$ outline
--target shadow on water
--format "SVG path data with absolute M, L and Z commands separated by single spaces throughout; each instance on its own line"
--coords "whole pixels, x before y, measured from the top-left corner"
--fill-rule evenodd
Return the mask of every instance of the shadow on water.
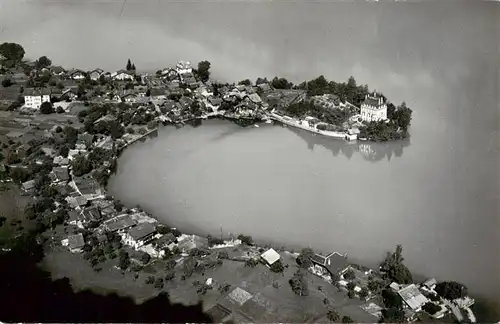
M 202 312 L 202 305 L 188 306 L 177 304 L 171 304 L 167 294 L 162 294 L 140 305 L 135 304 L 133 300 L 112 294 L 105 296 L 96 294 L 90 291 L 74 292 L 67 278 L 52 281 L 49 273 L 40 269 L 37 265 L 43 258 L 43 250 L 31 235 L 19 238 L 10 252 L 0 252 L 0 268 L 1 280 L 0 287 L 1 303 L 0 320 L 8 322 L 139 322 L 211 322 L 210 317 Z
M 383 143 L 377 143 L 365 141 L 360 141 L 350 142 L 343 140 L 330 138 L 325 136 L 315 135 L 304 130 L 292 127 L 287 127 L 289 130 L 297 135 L 306 142 L 309 149 L 313 150 L 315 146 L 319 146 L 331 151 L 334 156 L 336 156 L 340 153 L 350 159 L 356 151 L 358 153 L 367 161 L 374 162 L 382 161 L 385 157 L 389 162 L 394 157 L 401 157 L 403 153 L 403 148 L 410 146 L 410 139 L 408 139 Z

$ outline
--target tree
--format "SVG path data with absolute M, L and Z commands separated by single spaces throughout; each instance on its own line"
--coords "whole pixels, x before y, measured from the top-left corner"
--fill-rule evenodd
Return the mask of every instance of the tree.
M 289 281 L 289 283 L 294 293 L 300 296 L 308 296 L 308 285 L 303 272 L 299 269 L 300 270 L 297 270 Z
M 433 315 L 442 309 L 441 308 L 441 307 L 431 302 L 426 302 L 422 307 L 423 310 L 431 315 Z
M 282 273 L 284 271 L 284 267 L 281 261 L 282 260 L 277 260 L 277 261 L 273 263 L 270 267 L 270 270 L 276 273 Z
M 119 254 L 119 265 L 120 269 L 125 270 L 128 268 L 130 264 L 130 260 L 129 256 L 127 252 L 123 250 L 121 250 Z
M 60 106 L 58 106 L 56 110 L 57 113 L 60 114 L 65 112 L 65 110 Z
M 350 281 L 349 283 L 348 281 L 347 288 L 349 291 L 353 291 L 356 286 L 356 284 L 352 281 Z
M 334 310 L 329 310 L 327 313 L 327 318 L 332 322 L 338 322 L 340 319 L 340 315 Z
M 354 321 L 348 316 L 343 316 L 341 320 L 342 323 L 353 323 Z
M 141 261 L 143 264 L 147 264 L 150 260 L 151 258 L 149 254 L 147 253 L 143 253 L 141 257 Z
M 351 269 L 347 270 L 343 275 L 343 277 L 347 280 L 354 280 L 356 277 L 354 271 Z
M 249 267 L 253 268 L 253 267 L 257 266 L 258 262 L 254 259 L 252 258 L 245 260 L 245 267 Z
M 2 80 L 2 86 L 5 88 L 10 87 L 13 83 L 11 79 L 9 78 L 4 78 L 6 79 Z
M 128 59 L 126 67 L 127 72 L 128 71 L 132 70 L 132 64 L 130 60 L 131 59 Z
M 395 253 L 387 253 L 385 260 L 381 264 L 381 270 L 386 278 L 399 284 L 407 284 L 412 283 L 413 279 L 411 273 L 407 267 L 402 263 L 404 259 L 402 256 L 402 245 L 397 245 Z
M 0 45 L 0 54 L 8 61 L 10 61 L 15 64 L 16 63 L 20 62 L 23 58 L 25 54 L 25 52 L 24 48 L 20 45 L 16 43 L 11 43 L 5 42 Z
M 307 269 L 312 266 L 312 257 L 314 256 L 314 252 L 312 249 L 308 248 L 304 248 L 299 255 L 296 260 L 297 263 L 300 268 Z
M 365 299 L 369 295 L 369 291 L 367 287 L 362 287 L 359 293 L 358 294 L 361 299 Z
M 81 155 L 79 155 L 73 160 L 72 164 L 73 174 L 78 177 L 88 173 L 93 170 L 92 169 L 92 164 L 85 156 Z
M 266 79 L 268 78 L 264 78 L 258 77 L 255 82 L 256 86 L 257 85 L 265 83 L 266 83 L 270 82 Z
M 43 102 L 40 107 L 40 113 L 45 114 L 50 114 L 54 112 L 54 109 L 52 103 L 48 102 Z
M 394 308 L 401 309 L 403 305 L 400 296 L 390 289 L 384 289 L 382 292 L 382 296 L 384 304 L 386 308 Z
M 251 86 L 252 84 L 250 80 L 248 79 L 244 79 L 246 80 L 239 81 L 238 85 L 239 84 L 240 85 Z
M 444 281 L 446 282 L 441 282 L 436 285 L 435 290 L 438 294 L 440 296 L 446 299 L 450 300 L 454 300 L 454 299 L 466 297 L 468 295 L 468 291 L 466 287 L 464 285 L 454 281 Z
M 36 67 L 40 69 L 45 68 L 51 65 L 52 63 L 52 61 L 46 56 L 41 56 L 36 62 Z
M 209 61 L 202 61 L 198 63 L 198 67 L 197 72 L 199 77 L 202 82 L 206 82 L 209 80 L 210 72 L 210 67 L 211 65 Z
M 132 64 L 131 69 L 132 71 L 136 71 L 136 69 L 135 64 Z
M 241 240 L 242 243 L 246 245 L 251 246 L 254 244 L 251 236 L 246 236 L 242 234 L 241 234 L 239 235 L 238 235 L 237 239 Z
M 275 77 L 271 82 L 271 85 L 276 89 L 290 89 L 293 87 L 293 83 L 292 83 L 287 80 L 288 79 Z

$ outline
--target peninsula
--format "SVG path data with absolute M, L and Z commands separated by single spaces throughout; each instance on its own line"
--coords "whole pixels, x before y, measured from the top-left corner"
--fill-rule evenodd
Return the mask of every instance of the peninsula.
M 179 62 L 176 66 L 158 71 L 153 75 L 136 73 L 136 66 L 129 60 L 126 69 L 109 73 L 97 68 L 91 71 L 71 70 L 52 65 L 51 60 L 44 56 L 33 62 L 23 61 L 24 49 L 17 43 L 0 44 L 1 82 L 1 138 L 2 148 L 1 181 L 4 190 L 2 208 L 9 206 L 16 210 L 3 210 L 0 219 L 0 246 L 4 254 L 24 235 L 36 236 L 45 249 L 45 265 L 54 275 L 71 278 L 74 288 L 98 288 L 132 296 L 140 303 L 166 291 L 175 302 L 188 304 L 203 300 L 204 309 L 215 322 L 327 321 L 338 322 L 401 322 L 409 320 L 436 322 L 457 320 L 475 322 L 475 317 L 470 307 L 475 301 L 468 296 L 466 287 L 458 282 L 429 280 L 418 283 L 403 262 L 401 245 L 383 261 L 378 269 L 372 269 L 350 262 L 345 254 L 337 252 L 319 253 L 306 248 L 297 253 L 284 248 L 257 244 L 251 237 L 241 234 L 234 237 L 202 237 L 185 234 L 158 221 L 138 206 L 130 208 L 106 194 L 106 184 L 114 170 L 120 151 L 128 145 L 157 131 L 159 124 L 181 124 L 212 117 L 226 118 L 244 124 L 273 120 L 320 134 L 351 140 L 360 139 L 383 141 L 407 137 L 412 112 L 404 103 L 395 108 L 381 93 L 367 91 L 367 86 L 357 86 L 353 77 L 346 83 L 328 82 L 323 76 L 296 86 L 279 77 L 269 81 L 259 78 L 254 87 L 248 79 L 235 84 L 221 84 L 210 81 L 210 62 L 202 61 L 195 70 L 188 62 Z M 8 200 L 15 199 L 19 211 Z

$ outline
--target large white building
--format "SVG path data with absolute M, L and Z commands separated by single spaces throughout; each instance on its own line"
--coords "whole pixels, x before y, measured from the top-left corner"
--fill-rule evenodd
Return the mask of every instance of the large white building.
M 24 90 L 24 99 L 25 103 L 24 106 L 27 107 L 34 109 L 39 109 L 43 102 L 50 102 L 50 90 L 48 89 L 40 89 L 28 88 Z
M 372 94 L 366 95 L 365 100 L 361 106 L 361 118 L 365 121 L 381 121 L 387 119 L 387 104 L 384 99 L 375 92 Z

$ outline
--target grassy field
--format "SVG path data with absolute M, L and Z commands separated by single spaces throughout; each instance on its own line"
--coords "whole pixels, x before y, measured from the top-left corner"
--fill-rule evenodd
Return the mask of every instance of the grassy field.
M 182 277 L 184 273 L 181 256 L 175 270 L 175 279 L 165 282 L 162 288 L 146 283 L 148 277 L 165 278 L 166 273 L 164 260 L 155 260 L 136 273 L 129 271 L 122 271 L 116 268 L 118 259 L 104 261 L 101 272 L 95 272 L 81 254 L 72 254 L 60 246 L 55 246 L 46 255 L 44 262 L 45 268 L 51 272 L 54 279 L 68 276 L 75 290 L 90 289 L 104 294 L 114 292 L 120 295 L 133 297 L 137 303 L 141 303 L 163 291 L 168 292 L 172 302 L 188 305 L 197 304 L 201 299 L 205 311 L 218 303 L 231 308 L 234 314 L 255 322 L 316 322 L 325 320 L 327 311 L 334 308 L 342 315 L 347 315 L 359 320 L 376 322 L 375 318 L 365 312 L 358 306 L 364 303 L 356 299 L 348 299 L 346 294 L 323 280 L 311 274 L 306 275 L 309 287 L 309 296 L 298 296 L 293 293 L 288 282 L 297 269 L 294 257 L 288 254 L 281 253 L 285 269 L 284 273 L 273 273 L 265 266 L 259 263 L 255 268 L 247 267 L 242 261 L 224 260 L 223 265 L 201 272 L 195 272 L 184 281 Z M 238 286 L 253 295 L 253 298 L 241 306 L 228 304 L 228 294 Z M 204 295 L 197 290 L 210 278 L 213 282 L 211 288 Z M 244 254 L 246 247 L 225 249 L 230 256 Z M 226 285 L 231 285 L 227 292 L 217 289 Z M 198 262 L 203 262 L 208 256 L 198 258 Z
M 34 225 L 24 217 L 24 208 L 31 200 L 31 196 L 23 196 L 22 192 L 18 186 L 12 183 L 0 183 L 0 214 L 2 226 L 0 226 L 0 248 L 6 243 L 8 242 L 9 238 L 14 237 Z

